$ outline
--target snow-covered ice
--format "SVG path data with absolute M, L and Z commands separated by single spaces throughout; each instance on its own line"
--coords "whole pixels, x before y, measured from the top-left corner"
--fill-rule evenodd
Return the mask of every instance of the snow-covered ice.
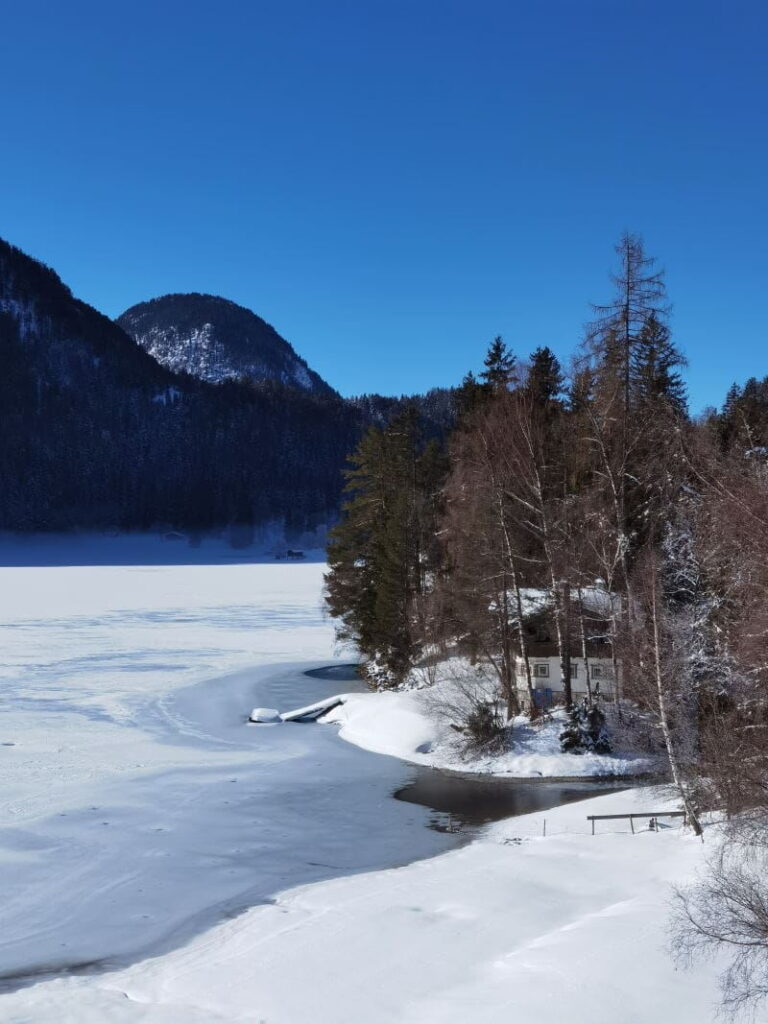
M 399 863 L 444 849 L 453 840 L 423 827 L 428 811 L 389 799 L 389 794 L 408 780 L 408 767 L 391 759 L 375 758 L 340 741 L 333 730 L 295 724 L 279 729 L 247 727 L 246 716 L 255 703 L 287 710 L 336 692 L 338 682 L 304 676 L 302 669 L 333 660 L 333 632 L 321 609 L 322 563 L 0 567 L 0 675 L 4 696 L 0 721 L 0 976 L 121 959 L 148 949 L 173 945 L 223 914 L 238 911 L 296 883 Z

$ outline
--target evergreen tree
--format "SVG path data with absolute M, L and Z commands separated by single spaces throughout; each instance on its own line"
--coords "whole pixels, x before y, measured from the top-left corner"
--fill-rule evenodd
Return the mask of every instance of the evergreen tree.
M 454 398 L 457 419 L 459 422 L 464 421 L 482 405 L 487 394 L 487 386 L 480 382 L 471 370 L 464 377 L 460 387 L 456 390 Z
M 573 705 L 569 712 L 567 721 L 560 735 L 561 750 L 565 753 L 583 754 L 587 752 L 599 754 L 611 754 L 611 745 L 605 715 L 598 701 L 591 704 L 585 699 Z
M 595 377 L 594 369 L 587 364 L 582 363 L 573 373 L 567 391 L 567 405 L 569 412 L 578 415 L 584 414 L 589 408 L 594 397 Z
M 582 701 L 573 705 L 568 713 L 568 718 L 559 738 L 561 751 L 565 753 L 582 754 L 586 750 L 584 741 L 586 729 L 586 706 Z
M 729 417 L 733 415 L 736 409 L 742 394 L 742 389 L 734 382 L 727 392 L 723 407 L 723 417 Z
M 560 363 L 549 347 L 539 347 L 532 354 L 530 358 L 530 367 L 526 383 L 526 387 L 534 402 L 544 404 L 559 400 L 563 391 L 565 380 Z
M 752 377 L 747 380 L 742 388 L 733 385 L 729 391 L 718 422 L 718 430 L 724 446 L 735 451 L 756 453 L 768 446 L 768 378 L 759 379 Z
M 326 595 L 330 611 L 339 621 L 339 638 L 353 642 L 368 659 L 368 673 L 379 686 L 397 685 L 407 674 L 418 655 L 422 641 L 423 609 L 420 603 L 431 559 L 437 557 L 434 538 L 440 486 L 444 469 L 437 445 L 431 444 L 422 449 L 415 412 L 407 409 L 385 429 L 371 428 L 354 453 L 347 476 L 347 498 L 341 522 L 333 529 L 328 551 L 329 571 L 326 577 Z
M 497 336 L 491 344 L 484 360 L 485 369 L 480 375 L 489 392 L 508 389 L 518 381 L 517 366 L 517 360 L 513 353 L 509 351 L 501 336 Z
M 661 400 L 678 416 L 685 416 L 687 411 L 686 387 L 679 369 L 686 364 L 684 358 L 671 341 L 669 328 L 655 314 L 651 313 L 638 337 L 633 351 L 631 369 L 633 406 L 657 405 Z

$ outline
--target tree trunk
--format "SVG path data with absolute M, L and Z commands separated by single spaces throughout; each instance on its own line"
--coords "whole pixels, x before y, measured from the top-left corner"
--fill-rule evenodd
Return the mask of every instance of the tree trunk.
M 668 708 L 662 670 L 660 636 L 658 620 L 656 583 L 654 578 L 651 582 L 651 610 L 653 637 L 654 670 L 657 695 L 659 718 L 674 784 L 680 795 L 687 818 L 697 836 L 703 836 L 702 828 L 683 781 L 672 732 L 669 722 Z
M 538 711 L 535 701 L 529 653 L 523 618 L 522 596 L 519 584 L 519 578 L 514 560 L 511 562 L 512 572 L 512 577 L 516 606 L 518 641 L 524 666 L 529 703 L 529 712 L 531 720 L 538 716 Z
M 579 606 L 579 626 L 582 656 L 585 674 L 585 682 L 587 693 L 587 698 L 590 708 L 593 703 L 593 697 L 590 674 L 586 632 L 584 618 L 584 608 L 581 587 L 579 586 L 577 590 Z
M 519 702 L 516 690 L 516 683 L 514 669 L 514 658 L 512 647 L 509 623 L 509 601 L 506 577 L 502 575 L 502 617 L 501 621 L 502 637 L 502 657 L 501 661 L 502 675 L 502 688 L 507 704 L 507 718 L 511 721 L 519 712 Z
M 570 710 L 573 705 L 571 669 L 570 632 L 570 615 L 571 607 L 570 584 L 566 582 L 562 584 L 563 598 L 563 634 L 561 638 L 561 660 L 563 679 L 563 688 L 566 708 Z
M 516 628 L 521 656 L 524 663 L 528 695 L 530 707 L 529 712 L 532 720 L 537 714 L 534 696 L 531 669 L 523 618 L 522 598 L 517 567 L 511 544 L 506 518 L 503 507 L 503 495 L 499 493 L 497 501 L 500 524 L 503 533 L 506 551 L 506 558 L 509 568 L 512 585 L 514 593 L 516 616 Z

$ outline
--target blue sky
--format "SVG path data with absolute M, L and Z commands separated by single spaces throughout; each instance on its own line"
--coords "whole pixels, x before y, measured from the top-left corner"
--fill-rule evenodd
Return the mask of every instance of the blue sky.
M 459 381 L 498 332 L 521 356 L 546 343 L 564 358 L 578 345 L 591 302 L 606 300 L 615 241 L 625 228 L 639 232 L 667 271 L 675 338 L 688 356 L 692 406 L 719 403 L 731 381 L 768 374 L 767 118 L 768 84 L 764 55 L 768 10 L 763 3 L 467 0 L 342 0 L 61 2 L 28 2 L 3 6 L 0 60 L 3 103 L 0 172 L 0 235 L 53 266 L 77 295 L 113 316 L 138 301 L 173 291 L 210 291 L 247 305 L 269 320 L 326 379 L 344 393 L 415 391 Z

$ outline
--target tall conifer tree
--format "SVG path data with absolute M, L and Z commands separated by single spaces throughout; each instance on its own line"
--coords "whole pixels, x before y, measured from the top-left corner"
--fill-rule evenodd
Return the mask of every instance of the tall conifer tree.
M 565 379 L 559 361 L 549 347 L 538 347 L 532 354 L 530 358 L 530 366 L 526 383 L 526 387 L 534 403 L 544 404 L 559 399 L 563 391 Z
M 669 328 L 655 314 L 651 313 L 639 335 L 633 351 L 631 369 L 633 406 L 637 407 L 664 404 L 676 415 L 685 416 L 687 409 L 686 387 L 679 369 L 686 361 L 671 340 Z
M 485 370 L 481 373 L 481 377 L 490 392 L 509 388 L 518 381 L 517 360 L 513 353 L 508 349 L 501 336 L 497 336 L 490 346 L 484 360 Z
M 378 685 L 396 685 L 406 676 L 418 656 L 423 639 L 423 597 L 426 576 L 438 554 L 434 539 L 439 503 L 439 493 L 445 470 L 437 445 L 421 445 L 416 414 L 409 408 L 384 429 L 372 428 L 353 454 L 347 476 L 347 495 L 342 520 L 332 532 L 328 553 L 329 571 L 326 577 L 326 596 L 331 613 L 339 620 L 339 638 L 352 641 L 368 660 L 368 673 Z

